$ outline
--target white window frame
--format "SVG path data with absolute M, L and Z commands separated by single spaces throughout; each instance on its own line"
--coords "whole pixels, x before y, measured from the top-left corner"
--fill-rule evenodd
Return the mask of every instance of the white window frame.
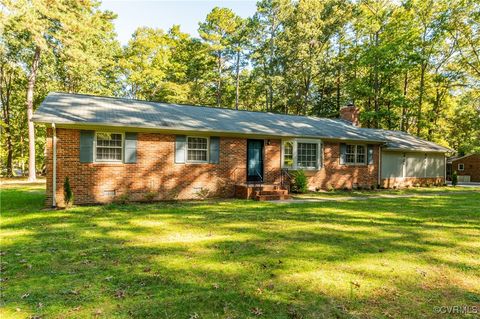
M 323 160 L 322 153 L 323 155 L 323 144 L 321 140 L 315 139 L 286 139 L 282 141 L 282 146 L 281 167 L 286 169 L 297 170 L 301 169 L 306 170 L 319 170 L 322 168 Z M 317 160 L 316 158 L 317 166 L 315 167 L 298 167 L 298 143 L 304 143 L 317 144 Z M 285 143 L 292 142 L 293 144 L 293 165 L 289 166 L 285 165 Z
M 464 164 L 463 163 L 459 163 L 458 166 L 458 171 L 464 171 Z
M 295 156 L 296 158 L 295 151 L 295 144 L 294 140 L 283 140 L 282 142 L 282 146 L 281 153 L 282 151 L 282 156 L 281 160 L 282 168 L 288 168 L 293 169 L 295 165 Z M 285 154 L 286 156 L 285 148 L 285 144 L 287 143 L 291 143 L 292 145 L 292 165 L 286 165 L 285 162 Z
M 354 166 L 363 165 L 367 165 L 368 161 L 368 148 L 366 144 L 351 143 L 347 143 L 346 145 L 345 143 L 345 159 L 344 163 L 345 165 Z M 347 154 L 346 150 L 349 145 L 354 147 L 354 154 L 353 152 L 354 158 L 354 162 L 348 162 L 347 159 Z M 364 150 L 364 162 L 358 162 L 357 160 L 358 150 L 358 146 L 362 146 Z M 353 153 L 348 153 L 351 154 Z
M 207 136 L 187 136 L 186 139 L 185 158 L 185 163 L 198 164 L 200 164 L 209 163 L 210 159 L 209 157 L 210 155 L 210 138 Z M 205 161 L 195 160 L 188 160 L 188 153 L 189 149 L 188 142 L 189 138 L 199 138 L 206 139 L 207 141 L 207 148 L 206 150 L 207 154 L 206 159 Z
M 124 148 L 125 136 L 124 132 L 103 131 L 95 131 L 94 142 L 93 154 L 94 162 L 99 163 L 113 163 L 117 164 L 119 163 L 123 163 L 124 157 Z M 112 159 L 105 160 L 97 159 L 97 136 L 100 132 L 100 134 L 106 134 L 104 133 L 111 134 L 120 134 L 121 136 L 121 159 L 119 160 L 110 160 Z M 109 148 L 107 147 L 106 147 L 100 146 L 104 148 Z M 111 147 L 114 148 L 119 148 L 117 147 Z

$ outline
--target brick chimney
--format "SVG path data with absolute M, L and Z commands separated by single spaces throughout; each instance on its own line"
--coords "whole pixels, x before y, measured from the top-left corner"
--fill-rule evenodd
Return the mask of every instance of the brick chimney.
M 347 121 L 352 123 L 352 125 L 360 127 L 359 118 L 359 108 L 358 108 L 351 103 L 348 104 L 340 109 L 340 118 Z

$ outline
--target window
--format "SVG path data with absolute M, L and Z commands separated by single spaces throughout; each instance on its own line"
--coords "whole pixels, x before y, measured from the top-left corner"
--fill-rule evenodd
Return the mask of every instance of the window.
M 287 167 L 293 167 L 293 142 L 289 141 L 288 141 L 284 143 L 284 166 Z
M 348 164 L 355 164 L 355 159 L 356 145 L 346 145 L 346 149 L 345 162 Z
M 297 150 L 297 166 L 301 168 L 316 168 L 317 164 L 318 155 L 317 148 L 317 143 L 298 143 Z
M 460 163 L 462 164 L 458 164 L 458 170 L 460 171 L 464 171 L 464 164 Z
M 358 164 L 365 164 L 366 162 L 366 146 L 364 145 L 352 145 L 348 144 L 346 145 L 345 154 L 345 163 L 353 165 Z
M 187 161 L 190 162 L 198 162 L 196 163 L 208 162 L 208 139 L 203 137 L 187 137 Z
M 320 141 L 316 140 L 292 140 L 288 141 L 283 141 L 283 167 L 287 168 L 296 169 L 317 169 L 320 165 Z
M 366 158 L 365 153 L 366 153 L 364 145 L 357 145 L 356 162 L 359 163 L 364 163 L 366 162 Z
M 119 133 L 97 132 L 96 135 L 95 160 L 102 162 L 118 162 L 122 161 L 122 156 L 123 134 Z

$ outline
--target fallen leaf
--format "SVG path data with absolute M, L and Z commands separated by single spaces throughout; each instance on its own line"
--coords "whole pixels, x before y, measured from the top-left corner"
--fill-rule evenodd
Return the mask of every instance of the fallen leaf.
M 255 307 L 251 309 L 251 313 L 257 316 L 261 316 L 263 315 L 263 311 L 259 308 L 257 307 Z
M 125 291 L 123 290 L 117 290 L 115 293 L 115 297 L 120 299 L 125 298 Z

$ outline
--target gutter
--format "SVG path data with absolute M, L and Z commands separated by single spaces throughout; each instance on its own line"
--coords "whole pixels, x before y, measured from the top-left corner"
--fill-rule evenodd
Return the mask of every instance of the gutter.
M 385 151 L 400 152 L 417 152 L 436 153 L 446 153 L 452 150 L 446 149 L 440 150 L 436 149 L 418 148 L 387 148 L 389 147 L 385 148 Z
M 52 123 L 53 139 L 52 144 L 53 142 L 53 151 L 52 158 L 53 162 L 52 177 L 52 207 L 56 207 L 57 206 L 56 197 L 56 177 L 57 169 L 56 165 L 57 159 L 57 147 L 56 128 L 55 123 Z

